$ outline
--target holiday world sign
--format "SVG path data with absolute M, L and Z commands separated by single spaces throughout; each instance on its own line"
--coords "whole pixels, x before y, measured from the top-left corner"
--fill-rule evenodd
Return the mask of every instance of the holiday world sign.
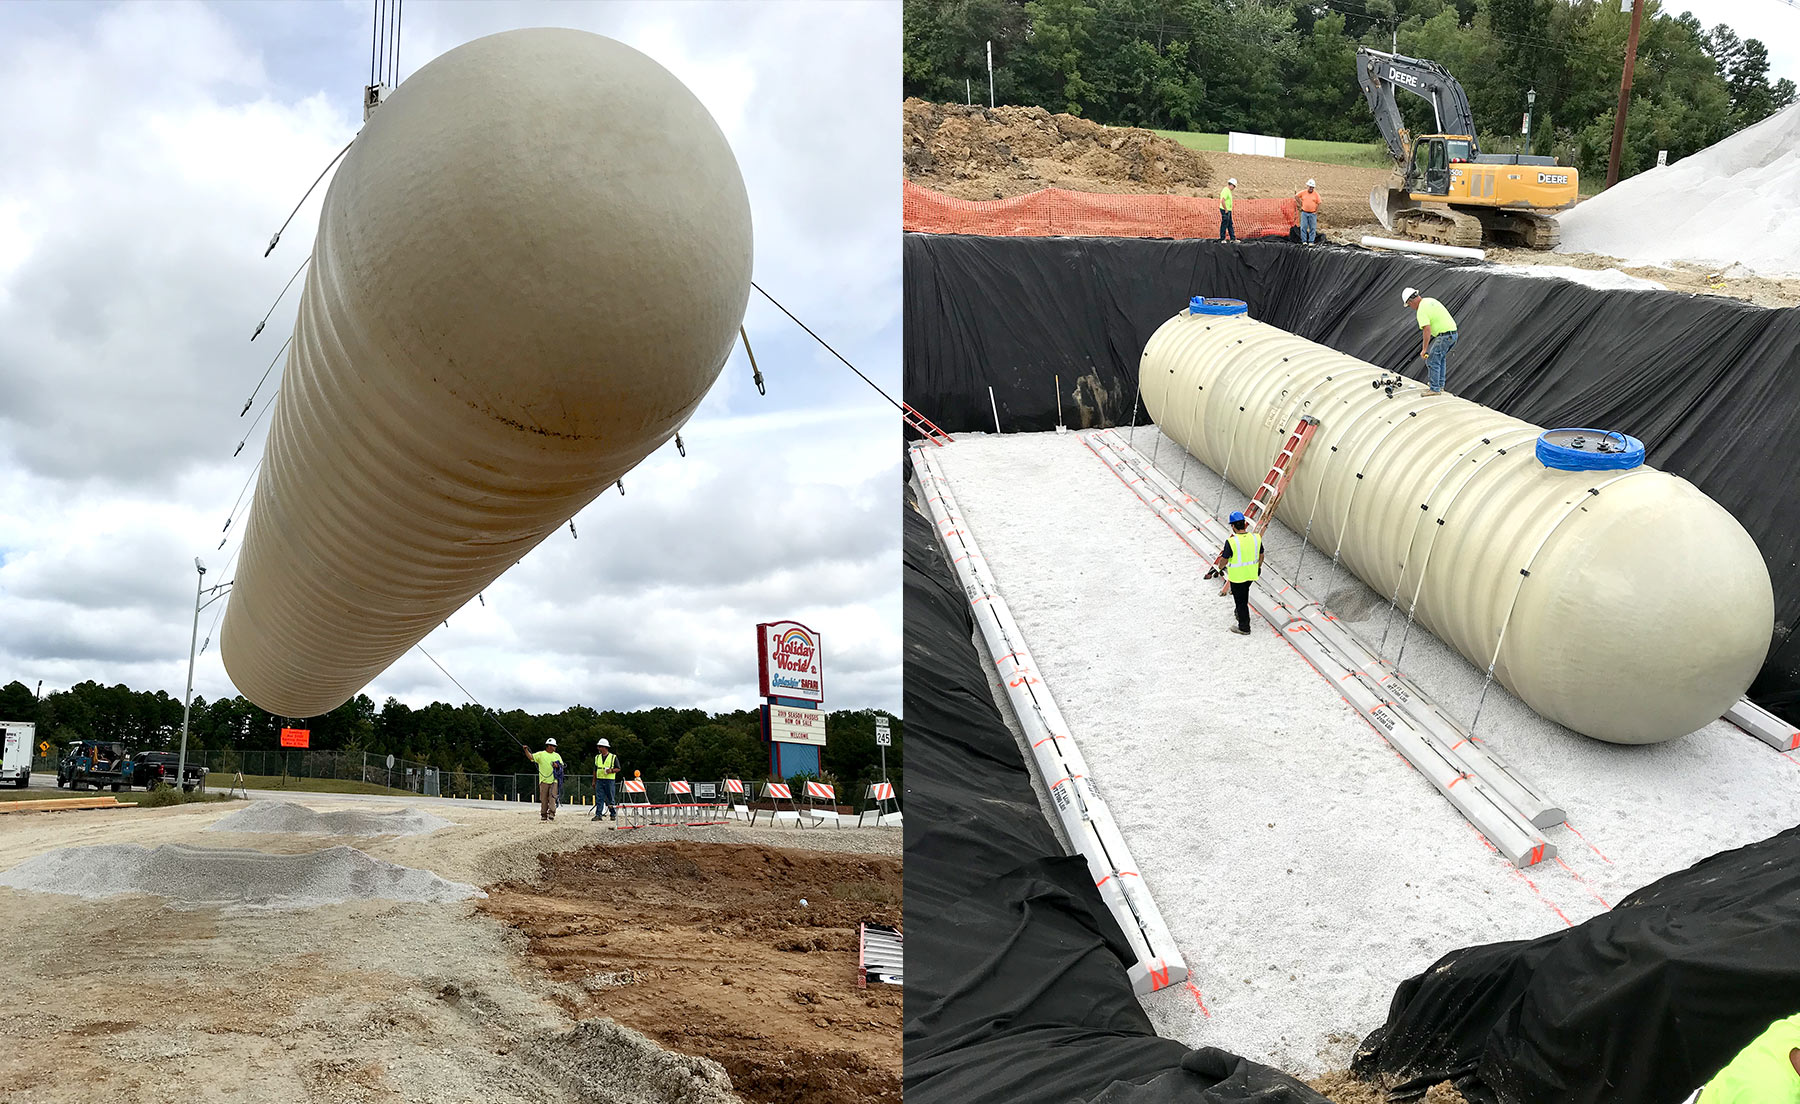
M 796 621 L 757 624 L 760 690 L 761 696 L 789 698 L 817 703 L 823 700 L 822 677 L 822 651 L 819 634 Z

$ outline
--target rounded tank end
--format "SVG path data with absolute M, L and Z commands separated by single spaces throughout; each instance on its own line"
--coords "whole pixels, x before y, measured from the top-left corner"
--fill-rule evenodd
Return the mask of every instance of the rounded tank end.
M 1536 457 L 1545 467 L 1570 471 L 1626 470 L 1643 465 L 1646 448 L 1640 440 L 1618 432 L 1583 428 L 1548 429 L 1536 439 Z
M 1219 316 L 1248 315 L 1247 302 L 1235 299 L 1195 296 L 1190 299 L 1189 314 Z

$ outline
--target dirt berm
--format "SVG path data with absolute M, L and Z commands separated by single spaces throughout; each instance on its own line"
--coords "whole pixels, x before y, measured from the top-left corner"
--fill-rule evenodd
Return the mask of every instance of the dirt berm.
M 1040 107 L 1003 106 L 995 108 L 933 103 L 910 97 L 903 104 L 903 141 L 905 176 L 921 185 L 958 198 L 986 200 L 1022 194 L 1053 186 L 1089 192 L 1194 195 L 1207 194 L 1213 175 L 1203 155 L 1145 129 L 1107 126 L 1066 114 L 1053 114 Z

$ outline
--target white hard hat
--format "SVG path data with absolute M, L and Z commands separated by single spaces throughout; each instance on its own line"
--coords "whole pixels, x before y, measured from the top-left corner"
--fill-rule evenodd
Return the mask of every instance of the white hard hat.
M 610 747 L 609 740 L 605 738 L 598 739 L 597 747 Z
M 1414 297 L 1419 295 L 1418 289 L 1410 287 L 1406 287 L 1402 294 L 1402 299 L 1403 303 L 1409 303 Z
M 1316 183 L 1314 179 L 1308 179 L 1305 185 L 1309 188 L 1316 188 Z
M 1228 186 L 1236 186 L 1238 182 L 1235 178 L 1229 178 L 1227 182 Z
M 544 745 L 548 747 L 553 747 L 557 746 L 557 741 L 553 738 L 547 738 Z

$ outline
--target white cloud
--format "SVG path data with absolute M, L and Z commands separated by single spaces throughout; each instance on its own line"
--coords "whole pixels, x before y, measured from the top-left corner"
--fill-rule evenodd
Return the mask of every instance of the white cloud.
M 197 554 L 224 576 L 243 518 L 220 551 L 220 528 L 261 449 L 261 425 L 240 457 L 230 455 L 250 420 L 238 410 L 294 322 L 292 291 L 253 345 L 248 334 L 310 247 L 322 186 L 265 261 L 262 248 L 308 184 L 361 125 L 360 88 L 368 73 L 368 5 L 143 5 L 0 7 L 0 96 L 34 108 L 0 115 L 0 350 L 0 677 L 59 687 L 87 678 L 182 692 Z M 770 394 L 757 396 L 741 349 L 683 434 L 689 457 L 668 446 L 576 517 L 579 540 L 558 533 L 424 644 L 487 705 L 535 709 L 676 704 L 740 709 L 755 698 L 754 622 L 795 616 L 825 633 L 829 707 L 900 706 L 899 430 L 891 408 L 757 295 L 746 320 Z M 408 4 L 401 56 L 405 74 L 465 40 L 512 27 L 562 24 L 610 34 L 654 56 L 695 90 L 733 142 L 753 201 L 757 280 L 895 395 L 899 385 L 898 4 Z M 460 696 L 415 652 L 367 688 L 414 703 Z M 198 693 L 230 694 L 215 636 L 196 668 Z

